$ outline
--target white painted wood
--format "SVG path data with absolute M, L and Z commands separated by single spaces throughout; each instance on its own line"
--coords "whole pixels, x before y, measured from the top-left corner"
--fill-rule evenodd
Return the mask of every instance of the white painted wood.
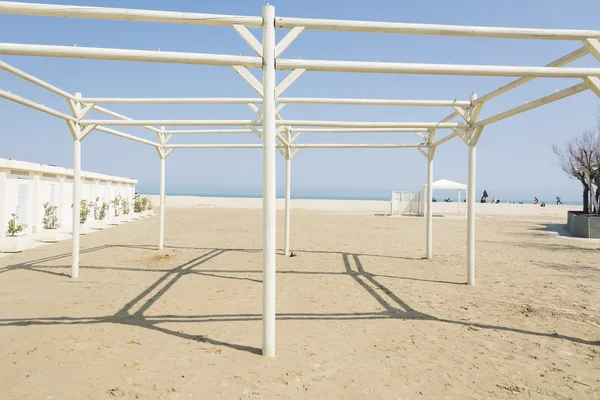
M 262 56 L 263 50 L 262 45 L 250 31 L 244 25 L 236 24 L 232 24 L 233 28 L 252 49 L 260 56 Z
M 427 144 L 423 143 L 413 144 L 329 144 L 317 143 L 315 144 L 293 144 L 289 147 L 301 149 L 306 148 L 312 148 L 316 149 L 319 148 L 323 149 L 328 148 L 387 148 L 427 148 Z
M 481 126 L 485 126 L 490 124 L 538 107 L 573 95 L 589 89 L 589 86 L 585 83 L 581 83 L 538 99 L 488 118 L 477 122 L 473 125 L 476 127 Z
M 586 77 L 588 78 L 584 78 L 584 80 L 589 88 L 599 97 L 600 97 L 600 78 L 596 77 Z
M 156 147 L 160 147 L 160 144 L 152 141 L 141 138 L 112 129 L 99 126 L 95 126 L 94 129 L 111 135 L 116 136 L 134 141 L 152 146 Z
M 255 133 L 250 129 L 210 129 L 206 130 L 166 130 L 165 133 L 178 135 L 181 134 L 250 134 Z M 261 133 L 263 131 L 257 130 Z
M 427 159 L 428 159 L 428 152 L 425 151 L 421 148 L 417 148 L 417 151 Z
M 405 133 L 424 132 L 428 132 L 430 128 L 416 128 L 411 128 L 304 128 L 298 133 L 317 134 L 335 134 L 358 133 L 360 134 L 365 133 Z
M 426 213 L 426 255 L 427 259 L 433 259 L 433 221 L 432 214 L 433 216 L 432 201 L 433 177 L 433 159 L 431 152 L 431 147 L 429 156 L 427 160 L 427 176 L 426 199 L 426 206 L 427 204 Z
M 163 153 L 163 157 L 160 158 L 160 197 L 159 204 L 160 208 L 159 213 L 159 238 L 158 249 L 163 251 L 164 247 L 164 240 L 165 218 L 166 197 L 165 192 L 165 156 Z
M 291 209 L 291 150 L 288 144 L 285 151 L 286 167 L 286 176 L 285 209 L 285 227 L 284 248 L 284 252 L 285 256 L 290 256 L 290 231 Z M 289 128 L 286 131 L 286 138 L 288 143 L 291 142 L 291 134 Z
M 456 128 L 458 127 L 465 128 L 469 126 L 455 122 L 447 122 L 443 123 L 433 122 L 367 122 L 333 121 L 321 121 L 299 120 L 279 120 L 275 122 L 278 125 L 294 126 L 311 127 L 334 127 L 357 128 L 426 128 L 425 131 L 431 128 L 446 129 Z M 302 128 L 302 132 L 307 133 L 311 131 Z M 99 124 L 98 121 L 93 121 L 93 123 Z M 408 132 L 413 132 L 416 130 L 411 130 Z
M 182 148 L 180 149 L 187 148 L 210 148 L 215 149 L 222 148 L 220 149 L 229 148 L 236 148 L 240 149 L 247 148 L 263 148 L 263 144 L 168 144 L 163 147 L 169 149 Z
M 349 61 L 310 60 L 278 59 L 277 64 L 277 70 L 292 70 L 300 68 L 310 71 L 335 72 L 376 73 L 407 74 L 438 75 L 479 76 L 536 77 L 559 78 L 582 78 L 586 76 L 600 76 L 600 68 L 568 68 L 521 66 L 464 65 L 440 64 L 401 63 L 381 62 Z M 0 45 L 0 54 L 4 46 Z
M 304 27 L 293 27 L 286 35 L 276 46 L 275 51 L 275 57 L 277 58 L 293 43 L 304 30 Z
M 244 25 L 250 28 L 259 28 L 262 24 L 262 18 L 254 16 L 244 16 L 209 14 L 152 10 L 133 9 L 62 5 L 9 2 L 1 1 L 0 6 L 0 13 L 7 14 L 14 14 L 44 16 L 79 18 L 130 21 L 154 22 L 163 23 L 220 26 L 230 26 L 236 24 Z
M 276 181 L 276 162 L 274 150 L 275 146 L 276 116 L 275 110 L 276 104 L 275 91 L 276 87 L 275 62 L 275 15 L 273 6 L 267 5 L 263 7 L 263 80 L 264 84 L 263 109 L 263 226 L 264 233 L 263 252 L 264 261 L 263 272 L 263 355 L 269 357 L 275 357 L 276 290 L 276 193 L 275 189 Z
M 85 125 L 112 126 L 137 126 L 152 125 L 159 126 L 157 125 L 174 126 L 237 126 L 260 125 L 262 121 L 256 120 L 82 120 L 80 124 Z
M 347 105 L 380 106 L 424 106 L 431 107 L 446 106 L 450 107 L 455 106 L 464 107 L 468 107 L 472 104 L 468 101 L 448 100 L 407 100 L 385 99 L 367 99 L 345 98 L 320 98 L 284 97 L 279 97 L 277 102 L 288 104 L 324 104 Z
M 475 208 L 476 186 L 476 141 L 472 140 L 468 146 L 468 165 L 467 212 L 467 285 L 475 285 Z M 477 98 L 476 94 L 472 93 L 470 98 L 474 103 Z M 470 129 L 468 133 L 469 137 L 473 138 L 473 129 Z M 469 117 L 472 117 L 473 109 L 469 109 Z M 476 121 L 470 120 L 471 124 Z
M 277 98 L 295 82 L 305 71 L 305 69 L 295 69 L 285 78 L 277 85 L 275 92 L 275 97 Z
M 73 95 L 40 79 L 29 74 L 15 67 L 10 65 L 3 61 L 0 61 L 0 69 L 19 77 L 27 81 L 65 98 L 73 100 L 76 98 Z
M 102 48 L 58 46 L 4 43 L 0 43 L 0 54 L 10 55 L 88 59 L 105 60 L 113 60 L 168 63 L 222 66 L 230 66 L 239 65 L 251 68 L 260 68 L 262 63 L 259 57 L 211 54 L 142 50 Z
M 260 95 L 263 96 L 263 86 L 254 75 L 251 74 L 249 70 L 245 67 L 241 65 L 233 65 L 232 68 Z
M 180 98 L 112 98 L 99 97 L 95 98 L 85 98 L 81 101 L 85 103 L 104 104 L 237 104 L 258 103 L 262 103 L 262 98 Z
M 600 41 L 596 38 L 586 38 L 583 42 L 588 51 L 597 59 L 600 60 Z
M 581 40 L 591 37 L 600 37 L 600 30 L 545 29 L 529 28 L 518 28 L 450 25 L 409 23 L 365 21 L 303 18 L 277 17 L 276 22 L 276 27 L 289 29 L 300 26 L 308 30 L 323 30 L 353 32 L 365 32 L 395 34 L 478 37 L 485 38 L 502 38 L 552 40 Z
M 104 114 L 115 118 L 121 120 L 127 120 L 131 122 L 132 118 L 126 116 L 99 106 L 98 105 L 94 105 L 94 109 L 99 112 Z M 151 126 L 142 126 L 142 128 L 146 129 L 155 133 L 159 133 L 162 131 L 161 130 L 155 127 Z
M 432 147 L 436 147 L 458 136 L 458 131 L 454 131 L 453 133 L 449 134 L 444 137 L 440 139 L 439 139 L 433 143 L 432 142 Z
M 48 107 L 34 102 L 4 90 L 0 90 L 0 97 L 33 109 L 53 116 L 62 119 L 66 121 L 76 121 L 76 119 L 68 115 Z
M 454 106 L 453 107 L 458 114 L 466 121 L 467 120 L 466 111 L 462 107 Z

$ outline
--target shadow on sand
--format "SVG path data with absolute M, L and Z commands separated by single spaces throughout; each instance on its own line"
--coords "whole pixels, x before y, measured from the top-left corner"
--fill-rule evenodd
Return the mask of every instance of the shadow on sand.
M 244 345 L 216 340 L 205 336 L 193 335 L 159 326 L 165 323 L 191 323 L 251 321 L 263 319 L 260 314 L 171 315 L 146 315 L 147 311 L 182 278 L 191 274 L 227 279 L 244 280 L 258 284 L 263 283 L 261 279 L 227 275 L 252 274 L 262 275 L 262 270 L 215 270 L 197 269 L 203 264 L 228 252 L 247 252 L 260 253 L 261 249 L 241 249 L 205 248 L 166 246 L 171 249 L 186 249 L 202 252 L 202 254 L 174 268 L 162 269 L 136 268 L 112 266 L 79 266 L 84 270 L 116 270 L 121 271 L 163 273 L 156 281 L 135 296 L 114 314 L 104 316 L 86 317 L 54 317 L 11 319 L 0 319 L 0 327 L 9 326 L 80 325 L 110 323 L 141 327 L 185 339 L 198 341 L 257 354 L 261 354 L 261 349 Z M 323 253 L 340 255 L 344 268 L 338 272 L 281 270 L 276 274 L 321 275 L 337 275 L 350 277 L 383 307 L 384 311 L 361 313 L 352 312 L 342 313 L 277 313 L 278 320 L 372 320 L 383 319 L 410 320 L 424 320 L 470 327 L 510 332 L 527 335 L 553 338 L 588 345 L 599 346 L 600 341 L 592 341 L 556 333 L 537 332 L 524 329 L 441 318 L 417 311 L 379 281 L 378 278 L 412 280 L 435 284 L 460 285 L 464 282 L 457 282 L 421 279 L 401 276 L 373 274 L 365 270 L 360 257 L 378 257 L 420 260 L 422 258 L 394 257 L 370 254 L 300 250 L 295 250 L 296 253 Z M 0 268 L 0 274 L 18 270 L 24 270 L 41 273 L 63 278 L 69 275 L 53 270 L 68 268 L 66 265 L 58 266 L 41 265 L 47 262 L 70 258 L 70 253 L 66 253 L 8 266 Z M 156 251 L 156 247 L 129 245 L 105 245 L 81 250 L 82 254 L 118 247 Z

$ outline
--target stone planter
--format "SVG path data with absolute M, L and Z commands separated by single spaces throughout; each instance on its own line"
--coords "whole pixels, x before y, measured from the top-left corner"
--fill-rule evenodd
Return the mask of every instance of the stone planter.
M 97 230 L 101 230 L 105 228 L 105 224 L 104 226 L 105 221 L 103 220 L 92 220 L 90 224 L 90 228 L 93 229 Z
M 17 253 L 22 251 L 26 249 L 27 242 L 25 236 L 6 236 L 0 240 L 0 252 L 5 253 Z
M 79 230 L 79 234 L 82 235 L 86 235 L 89 231 L 88 225 L 84 223 L 85 224 L 80 224 Z
M 131 215 L 129 214 L 124 214 L 120 216 L 120 222 L 125 223 L 130 221 L 131 217 Z
M 149 216 L 153 216 L 154 214 L 154 210 L 152 209 L 150 209 L 146 211 L 148 217 Z
M 59 229 L 42 229 L 39 240 L 42 242 L 49 243 L 54 243 L 58 241 L 59 239 L 60 234 Z
M 131 220 L 139 220 L 140 218 L 140 217 L 139 213 L 133 212 L 131 215 Z
M 146 218 L 147 216 L 147 211 L 141 211 L 140 214 L 140 218 Z
M 585 214 L 581 212 L 568 211 L 567 230 L 576 237 L 589 238 L 600 238 L 600 216 L 592 214 Z
M 120 223 L 120 216 L 112 216 L 114 217 L 110 217 L 106 223 L 106 224 L 111 225 L 119 225 Z

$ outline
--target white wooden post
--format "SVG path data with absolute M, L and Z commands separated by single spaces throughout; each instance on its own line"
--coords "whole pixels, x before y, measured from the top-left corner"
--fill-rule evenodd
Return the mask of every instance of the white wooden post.
M 467 212 L 467 285 L 475 285 L 475 207 L 476 185 L 476 143 L 473 143 L 474 139 L 473 135 L 474 133 L 473 129 L 469 129 L 469 137 L 472 141 L 468 144 L 468 186 L 467 201 L 468 201 Z M 472 93 L 470 97 L 471 101 L 475 101 L 477 97 L 476 93 Z M 473 115 L 473 106 L 469 110 L 469 116 Z M 473 123 L 476 121 L 471 121 L 469 122 Z
M 433 172 L 433 152 L 430 146 L 428 153 L 427 186 L 426 190 L 427 208 L 427 228 L 426 253 L 427 259 L 432 259 L 433 255 L 433 239 L 432 237 L 433 233 L 432 202 L 432 194 Z
M 0 171 L 0 241 L 5 237 L 6 231 L 8 227 L 6 217 L 7 210 L 6 209 L 6 197 L 7 189 L 6 191 L 7 171 Z
M 73 169 L 74 173 L 73 178 L 73 226 L 72 230 L 73 234 L 72 241 L 72 265 L 71 278 L 76 279 L 79 275 L 80 235 L 80 213 L 81 191 L 81 132 L 81 126 L 78 122 L 73 125 L 73 133 L 74 137 L 73 146 L 73 154 L 74 158 Z M 74 115 L 78 120 L 80 119 L 81 105 L 79 101 L 81 97 L 81 93 L 76 93 L 75 96 L 77 100 L 74 104 Z
M 163 251 L 164 245 L 164 230 L 165 208 L 165 158 L 163 152 L 160 157 L 160 195 L 159 228 L 159 240 L 158 249 Z
M 288 145 L 286 148 L 286 183 L 285 206 L 285 247 L 284 251 L 286 257 L 290 255 L 290 235 L 291 203 L 291 150 Z M 291 137 L 289 130 L 286 130 L 286 137 L 287 143 L 290 143 Z
M 262 352 L 264 356 L 273 357 L 275 353 L 276 288 L 276 202 L 275 181 L 276 173 L 275 154 L 276 148 L 275 138 L 276 134 L 275 91 L 275 18 L 274 7 L 266 4 L 263 8 L 263 24 L 262 28 L 263 40 L 263 169 L 263 228 L 264 232 L 263 253 L 264 260 L 263 273 L 263 337 Z

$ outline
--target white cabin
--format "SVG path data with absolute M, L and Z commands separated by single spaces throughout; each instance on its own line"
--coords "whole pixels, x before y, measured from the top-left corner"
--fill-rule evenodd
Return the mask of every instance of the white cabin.
M 73 202 L 73 170 L 61 167 L 0 158 L 0 238 L 5 236 L 11 214 L 17 214 L 18 222 L 27 224 L 26 234 L 39 232 L 42 228 L 42 220 L 44 216 L 44 210 L 43 205 L 48 202 L 57 207 L 57 215 L 60 226 L 64 229 L 68 229 L 72 225 L 73 215 L 71 206 Z M 131 203 L 135 194 L 135 186 L 138 180 L 82 171 L 82 199 L 94 202 L 98 196 L 103 201 L 109 202 L 119 194 Z

